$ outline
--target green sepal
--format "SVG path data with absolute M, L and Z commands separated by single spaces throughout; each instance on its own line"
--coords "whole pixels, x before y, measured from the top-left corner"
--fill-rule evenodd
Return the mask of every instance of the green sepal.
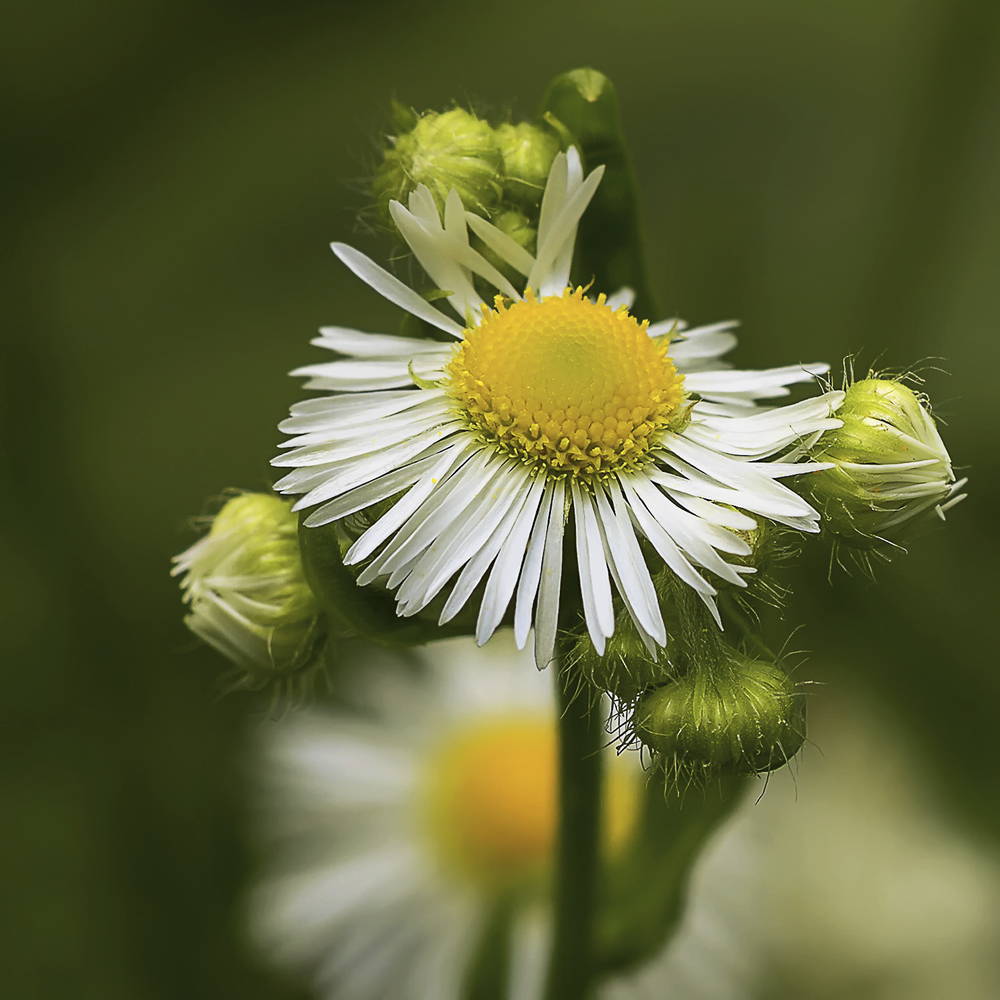
M 637 293 L 633 311 L 637 316 L 648 317 L 655 315 L 655 305 L 649 286 L 643 254 L 639 217 L 639 201 L 629 152 L 622 130 L 616 91 L 608 78 L 594 69 L 581 68 L 557 76 L 551 83 L 539 111 L 539 119 L 550 123 L 557 122 L 574 136 L 587 172 L 603 163 L 605 174 L 579 226 L 573 271 L 575 282 L 585 286 L 593 280 L 596 291 L 610 294 L 627 285 Z
M 742 800 L 741 792 L 747 780 L 741 777 L 723 777 L 703 792 L 693 791 L 682 803 L 676 792 L 665 797 L 662 784 L 654 780 L 647 784 L 641 825 L 633 844 L 605 871 L 595 925 L 595 969 L 606 974 L 634 966 L 660 951 L 682 915 L 689 875 L 709 836 L 729 817 Z
M 435 621 L 419 616 L 405 618 L 397 616 L 395 602 L 389 593 L 370 586 L 362 587 L 357 584 L 354 572 L 343 563 L 342 534 L 334 524 L 307 528 L 300 519 L 298 537 L 306 579 L 328 615 L 336 622 L 369 640 L 382 644 L 401 646 L 417 645 L 452 636 L 469 634 L 474 630 L 465 619 L 441 627 Z

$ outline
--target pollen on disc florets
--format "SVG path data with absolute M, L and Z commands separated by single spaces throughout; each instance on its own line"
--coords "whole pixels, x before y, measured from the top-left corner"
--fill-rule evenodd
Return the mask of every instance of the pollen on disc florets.
M 615 310 L 608 306 L 603 295 L 593 302 L 579 289 L 538 300 L 528 291 L 525 300 L 506 305 L 499 295 L 492 310 L 484 305 L 481 325 L 470 329 L 446 370 L 445 384 L 470 424 L 495 442 L 505 452 L 555 473 L 597 475 L 641 467 L 660 432 L 684 419 L 683 380 L 667 355 L 667 346 L 648 336 L 647 322 L 637 322 L 624 307 Z

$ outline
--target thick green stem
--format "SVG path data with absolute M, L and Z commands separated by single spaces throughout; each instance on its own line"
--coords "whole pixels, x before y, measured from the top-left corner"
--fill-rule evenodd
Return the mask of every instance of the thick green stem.
M 577 694 L 565 668 L 561 665 L 557 677 L 559 716 L 559 817 L 554 892 L 554 935 L 545 1000 L 584 1000 L 589 995 L 594 963 L 593 948 L 594 916 L 600 862 L 599 847 L 603 728 L 599 711 L 593 708 L 585 694 Z

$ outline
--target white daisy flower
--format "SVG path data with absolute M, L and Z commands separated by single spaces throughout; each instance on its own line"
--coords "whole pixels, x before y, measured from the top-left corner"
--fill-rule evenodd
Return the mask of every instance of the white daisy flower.
M 491 914 L 501 900 L 519 900 L 511 926 L 509 996 L 514 1000 L 542 996 L 550 923 L 544 893 L 557 821 L 557 739 L 552 686 L 508 640 L 481 651 L 467 638 L 434 643 L 421 653 L 422 673 L 395 660 L 368 663 L 351 677 L 360 712 L 314 709 L 265 725 L 262 827 L 274 846 L 272 867 L 251 899 L 253 936 L 279 965 L 308 974 L 320 996 L 349 1000 L 457 1000 Z M 635 755 L 616 756 L 608 750 L 604 843 L 610 852 L 625 844 L 639 808 L 642 780 Z
M 284 494 L 302 494 L 296 508 L 315 508 L 304 524 L 321 526 L 391 497 L 402 495 L 348 550 L 345 562 L 365 565 L 358 583 L 383 582 L 395 592 L 401 617 L 416 614 L 449 587 L 439 621 L 448 622 L 478 593 L 477 641 L 485 643 L 513 606 L 513 627 L 520 648 L 534 626 L 536 663 L 544 667 L 553 655 L 561 598 L 564 536 L 572 522 L 580 594 L 589 636 L 600 653 L 614 629 L 613 591 L 617 591 L 651 652 L 668 640 L 640 540 L 644 538 L 676 575 L 699 593 L 718 620 L 711 575 L 740 587 L 749 569 L 726 560 L 750 552 L 736 532 L 755 529 L 754 514 L 802 531 L 817 531 L 817 511 L 778 480 L 824 467 L 800 462 L 803 441 L 840 424 L 830 415 L 843 399 L 838 391 L 783 407 L 761 407 L 757 401 L 787 395 L 791 384 L 809 381 L 828 367 L 817 363 L 757 371 L 730 371 L 718 359 L 736 343 L 729 322 L 689 330 L 677 321 L 642 323 L 629 314 L 630 290 L 592 299 L 568 285 L 577 226 L 600 181 L 602 166 L 585 178 L 574 148 L 555 159 L 543 197 L 534 256 L 464 206 L 455 190 L 446 199 L 443 223 L 428 189 L 418 186 L 406 207 L 394 201 L 389 208 L 398 229 L 435 285 L 448 293 L 449 316 L 358 251 L 338 242 L 332 249 L 349 268 L 384 297 L 448 336 L 452 343 L 328 327 L 314 343 L 348 357 L 294 371 L 310 378 L 305 387 L 335 393 L 296 404 L 281 428 L 292 436 L 275 465 L 293 468 L 275 487 Z M 469 229 L 525 279 L 516 287 L 469 244 Z M 499 293 L 491 304 L 476 291 L 476 275 Z

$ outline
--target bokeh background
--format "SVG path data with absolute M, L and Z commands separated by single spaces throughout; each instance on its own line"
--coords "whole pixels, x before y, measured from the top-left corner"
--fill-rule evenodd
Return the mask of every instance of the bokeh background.
M 0 28 L 4 183 L 4 430 L 2 765 L 3 995 L 14 998 L 285 998 L 305 995 L 265 968 L 243 936 L 241 903 L 255 860 L 246 831 L 245 742 L 267 706 L 255 695 L 217 696 L 222 661 L 187 635 L 168 559 L 194 539 L 188 520 L 224 487 L 266 487 L 279 421 L 300 390 L 284 372 L 320 357 L 307 341 L 321 322 L 377 329 L 396 322 L 391 309 L 339 267 L 326 246 L 334 238 L 382 252 L 357 219 L 392 95 L 422 110 L 460 102 L 491 113 L 530 115 L 554 73 L 591 64 L 616 81 L 641 193 L 650 270 L 663 312 L 700 322 L 739 316 L 744 326 L 736 361 L 750 367 L 857 355 L 859 366 L 916 367 L 924 374 L 955 462 L 972 476 L 971 494 L 947 522 L 879 572 L 878 586 L 828 570 L 828 552 L 814 544 L 787 580 L 794 593 L 771 639 L 810 651 L 807 676 L 825 683 L 819 721 L 850 701 L 891 738 L 940 818 L 988 855 L 1000 841 L 997 464 L 1000 285 L 1000 5 L 993 0 L 611 2 L 397 3 L 47 0 L 7 5 Z

